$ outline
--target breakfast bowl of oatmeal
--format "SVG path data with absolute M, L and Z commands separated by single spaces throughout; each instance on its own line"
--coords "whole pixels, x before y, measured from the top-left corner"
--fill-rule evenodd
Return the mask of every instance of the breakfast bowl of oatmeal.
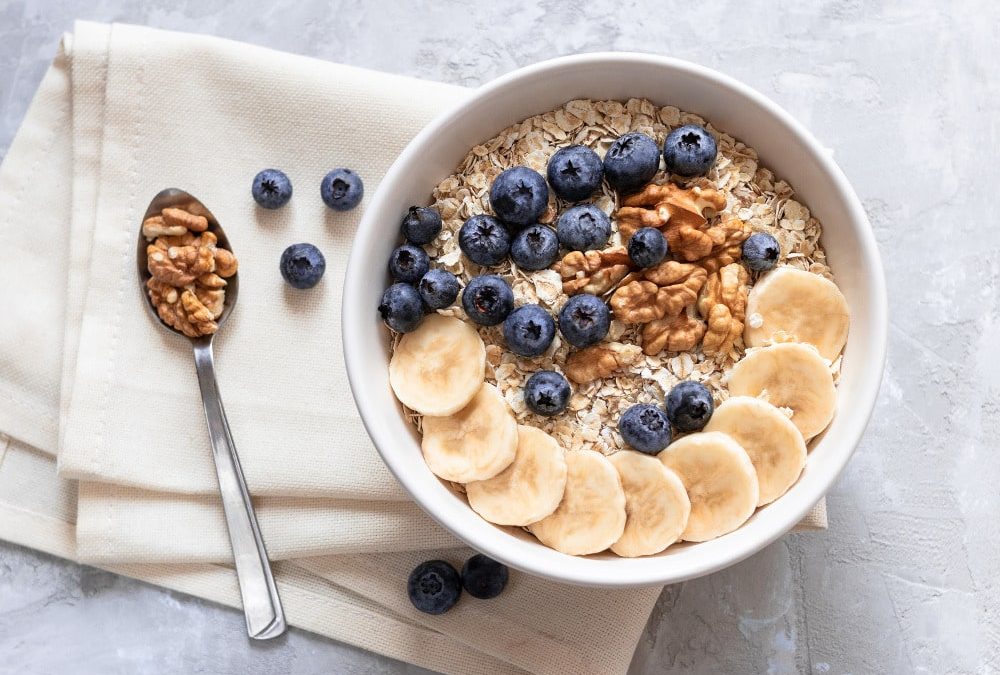
M 884 280 L 874 237 L 857 197 L 826 151 L 789 115 L 755 91 L 714 71 L 673 59 L 637 54 L 592 54 L 558 59 L 517 71 L 481 88 L 418 134 L 387 173 L 361 223 L 346 274 L 343 305 L 344 357 L 358 409 L 382 459 L 417 503 L 472 548 L 524 571 L 579 585 L 622 586 L 672 583 L 708 573 L 746 558 L 789 530 L 825 495 L 852 455 L 872 410 L 883 370 L 887 324 Z

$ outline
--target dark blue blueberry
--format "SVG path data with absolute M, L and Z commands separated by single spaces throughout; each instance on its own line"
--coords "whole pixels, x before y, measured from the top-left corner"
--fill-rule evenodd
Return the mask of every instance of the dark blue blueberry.
M 390 255 L 388 266 L 389 272 L 396 281 L 413 284 L 417 283 L 428 272 L 430 264 L 429 256 L 422 248 L 408 244 L 404 244 L 394 249 Z
M 700 383 L 686 379 L 673 387 L 666 397 L 666 413 L 672 425 L 681 432 L 691 432 L 701 430 L 709 422 L 714 410 L 714 404 L 712 396 L 708 389 Z
M 458 600 L 462 591 L 462 580 L 457 570 L 448 562 L 440 560 L 430 560 L 420 564 L 410 573 L 407 583 L 407 591 L 410 601 L 416 609 L 427 614 L 440 615 L 452 608 Z
M 671 440 L 671 432 L 669 420 L 663 410 L 656 406 L 649 404 L 636 404 L 627 409 L 621 416 L 619 423 L 619 430 L 625 442 L 634 449 L 647 454 L 655 454 L 667 447 Z
M 476 554 L 468 559 L 463 566 L 461 573 L 462 584 L 467 592 L 472 596 L 479 599 L 490 599 L 499 595 L 504 589 L 509 577 L 508 567 L 482 554 Z
M 621 192 L 633 191 L 649 182 L 659 169 L 659 149 L 654 139 L 639 132 L 631 132 L 620 137 L 613 143 L 606 153 L 603 164 L 604 174 L 610 185 Z
M 358 205 L 362 199 L 364 193 L 363 182 L 360 176 L 351 170 L 344 168 L 338 168 L 329 172 L 321 181 L 321 196 L 324 202 L 329 208 L 339 211 L 346 211 L 352 209 Z
M 510 255 L 513 262 L 521 268 L 527 270 L 539 270 L 547 268 L 555 262 L 558 257 L 559 243 L 556 233 L 549 227 L 542 225 L 533 225 L 519 232 L 513 239 L 510 250 Z
M 628 245 L 629 257 L 634 264 L 642 268 L 652 267 L 660 263 L 666 255 L 668 249 L 667 240 L 660 230 L 650 227 L 644 227 L 636 231 L 629 240 Z
M 473 262 L 482 266 L 490 266 L 497 265 L 506 258 L 509 252 L 511 242 L 510 235 L 502 223 L 494 217 L 487 215 L 475 215 L 467 220 L 459 230 L 459 245 L 463 253 Z
M 742 259 L 751 270 L 758 271 L 767 271 L 773 268 L 777 262 L 780 255 L 780 246 L 777 240 L 768 233 L 759 232 L 751 235 L 742 245 Z
M 472 279 L 467 285 L 462 294 L 462 306 L 469 318 L 477 324 L 488 326 L 497 325 L 504 321 L 513 309 L 514 299 L 513 293 L 508 283 L 498 276 L 492 275 L 484 275 Z
M 557 233 L 559 242 L 566 248 L 579 251 L 584 251 L 603 247 L 609 239 L 611 234 L 611 221 L 607 214 L 593 204 L 580 204 L 569 209 L 561 214 L 557 222 Z
M 578 347 L 586 347 L 601 341 L 608 332 L 610 325 L 610 313 L 606 304 L 597 296 L 590 294 L 578 294 L 570 298 L 563 307 L 559 315 L 559 328 L 566 340 L 572 345 Z
M 394 283 L 382 295 L 378 309 L 379 314 L 388 327 L 399 333 L 406 333 L 415 330 L 421 322 L 424 316 L 424 306 L 420 294 L 413 285 L 402 283 Z
M 490 192 L 490 202 L 497 217 L 515 228 L 523 227 L 537 222 L 547 207 L 548 199 L 548 187 L 543 177 L 537 172 L 525 166 L 517 166 L 499 173 L 492 185 Z
M 507 346 L 513 353 L 527 357 L 534 357 L 543 354 L 551 344 L 555 335 L 555 323 L 551 316 L 538 304 L 528 304 L 514 310 L 508 315 L 503 324 L 503 331 Z
M 600 187 L 603 177 L 603 168 L 601 159 L 591 148 L 581 145 L 572 145 L 558 150 L 549 160 L 547 167 L 548 181 L 556 195 L 568 201 L 577 201 L 588 198 Z
M 666 168 L 668 172 L 687 177 L 706 175 L 715 162 L 717 151 L 716 141 L 706 129 L 697 125 L 685 125 L 670 132 L 664 141 L 663 154 Z
M 299 289 L 306 289 L 315 286 L 323 276 L 326 265 L 325 259 L 320 250 L 311 244 L 305 243 L 298 243 L 287 247 L 282 254 L 280 260 L 280 271 L 285 280 L 292 286 Z
M 293 190 L 292 185 L 287 175 L 278 169 L 266 169 L 259 172 L 254 178 L 252 185 L 252 195 L 255 201 L 262 207 L 268 209 L 277 209 L 283 206 L 290 200 Z
M 433 241 L 442 228 L 442 219 L 437 210 L 429 207 L 423 207 L 411 206 L 401 224 L 401 232 L 404 238 L 409 242 L 416 245 L 425 245 Z
M 571 393 L 571 388 L 566 378 L 558 372 L 546 370 L 534 373 L 526 382 L 524 396 L 527 407 L 534 413 L 545 416 L 554 416 L 566 410 Z
M 440 309 L 451 306 L 455 301 L 460 290 L 460 284 L 455 275 L 445 270 L 437 269 L 431 269 L 423 276 L 418 285 L 419 294 L 427 307 L 432 310 Z

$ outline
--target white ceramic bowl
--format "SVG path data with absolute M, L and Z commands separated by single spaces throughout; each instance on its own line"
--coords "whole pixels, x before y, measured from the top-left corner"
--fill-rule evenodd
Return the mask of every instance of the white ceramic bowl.
M 760 550 L 793 527 L 833 485 L 858 444 L 873 407 L 883 371 L 886 346 L 887 306 L 883 272 L 875 241 L 861 204 L 845 177 L 819 143 L 785 111 L 759 93 L 728 77 L 689 62 L 643 54 L 601 53 L 560 58 L 517 70 L 478 89 L 464 102 L 436 119 L 417 135 L 390 168 L 369 205 L 355 240 L 346 275 L 343 302 L 343 339 L 347 371 L 360 414 L 385 463 L 417 503 L 435 519 L 471 547 L 520 570 L 570 583 L 600 586 L 632 586 L 673 583 L 719 570 Z M 464 500 L 429 471 L 421 455 L 418 433 L 405 419 L 388 383 L 389 340 L 375 309 L 388 279 L 384 264 L 397 241 L 399 222 L 409 205 L 426 203 L 434 186 L 451 173 L 471 147 L 494 136 L 505 127 L 578 98 L 625 100 L 636 96 L 698 114 L 757 150 L 762 164 L 790 182 L 800 198 L 824 224 L 823 242 L 839 285 L 850 304 L 852 320 L 838 392 L 838 410 L 832 425 L 813 446 L 803 474 L 787 494 L 758 512 L 737 531 L 706 543 L 674 545 L 657 556 L 627 559 L 607 553 L 584 557 L 567 556 L 544 546 L 527 533 L 490 524 L 479 517 Z

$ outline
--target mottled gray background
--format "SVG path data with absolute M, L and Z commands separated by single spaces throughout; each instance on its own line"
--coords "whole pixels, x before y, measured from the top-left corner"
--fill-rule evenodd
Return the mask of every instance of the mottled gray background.
M 443 0 L 408 3 L 252 0 L 155 0 L 0 0 L 0 156 L 6 150 L 62 33 L 74 18 L 129 22 L 210 33 L 346 63 L 471 86 L 537 60 L 586 50 L 641 50 L 692 59 L 742 79 L 782 104 L 831 147 L 868 209 L 886 264 L 891 305 L 890 358 L 878 407 L 859 451 L 829 497 L 830 530 L 823 534 L 787 536 L 751 559 L 723 572 L 665 589 L 636 653 L 632 673 L 1000 673 L 1000 459 L 1000 308 L 1000 225 L 997 217 L 1000 6 L 993 2 L 737 0 L 726 2 L 595 0 L 569 2 L 510 0 L 480 7 Z M 239 613 L 0 543 L 0 673 L 415 673 L 424 671 L 295 630 L 274 645 L 249 645 Z

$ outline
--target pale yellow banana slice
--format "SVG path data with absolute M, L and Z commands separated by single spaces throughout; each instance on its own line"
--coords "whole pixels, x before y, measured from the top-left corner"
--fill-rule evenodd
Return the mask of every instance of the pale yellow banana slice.
M 594 450 L 580 450 L 567 453 L 566 458 L 568 473 L 564 495 L 556 510 L 549 516 L 531 525 L 529 529 L 542 543 L 558 551 L 572 555 L 587 555 L 605 550 L 621 537 L 626 524 L 625 495 L 617 471 L 607 458 Z
M 811 345 L 796 343 L 780 343 L 768 347 L 752 350 L 732 368 L 729 379 L 729 391 L 732 396 L 749 396 L 763 398 L 775 406 L 790 408 L 793 412 L 791 420 L 807 441 L 827 427 L 834 415 L 836 404 L 836 392 L 831 372 L 827 363 Z
M 466 493 L 470 506 L 486 520 L 499 525 L 526 526 L 553 513 L 562 499 L 567 480 L 567 466 L 563 450 L 552 436 L 537 428 L 522 425 L 517 428 L 518 439 L 516 453 L 513 463 L 493 478 L 471 482 L 466 485 Z
M 691 506 L 690 515 L 681 537 L 685 541 L 698 542 L 707 541 L 731 532 L 744 523 L 754 513 L 759 497 L 757 477 L 750 458 L 740 445 L 728 435 L 717 432 L 701 432 L 686 436 L 676 441 L 659 453 L 658 458 L 679 476 L 687 491 Z
M 508 467 L 515 459 L 517 444 L 517 423 L 505 400 L 494 386 L 484 382 L 469 404 L 455 414 L 445 417 L 424 417 L 422 448 L 426 464 L 434 474 L 446 480 L 462 483 L 492 478 Z
M 802 435 L 788 417 L 777 408 L 762 399 L 745 396 L 736 396 L 728 399 L 716 409 L 704 430 L 721 432 L 727 434 L 739 443 L 750 457 L 757 475 L 759 490 L 758 507 L 770 503 L 780 497 L 795 483 L 805 466 L 807 451 Z
M 626 524 L 622 536 L 610 547 L 613 552 L 624 557 L 635 557 L 655 554 L 665 549 L 677 540 L 685 529 L 691 509 L 691 505 L 684 486 L 680 478 L 655 457 L 632 451 L 621 451 L 608 458 L 618 472 L 622 482 L 626 501 Z
M 390 384 L 398 399 L 410 409 L 427 416 L 448 416 L 464 408 L 480 389 L 485 373 L 485 345 L 473 326 L 456 318 L 431 313 L 414 332 L 405 334 L 399 342 L 390 361 L 389 370 Z
M 846 342 L 850 322 L 847 301 L 835 283 L 819 275 L 790 267 L 781 267 L 766 274 L 756 283 L 749 294 L 746 314 L 749 320 L 745 323 L 744 340 L 748 347 L 764 346 L 772 341 L 793 341 L 809 343 L 816 347 L 822 356 L 831 361 L 837 357 Z

